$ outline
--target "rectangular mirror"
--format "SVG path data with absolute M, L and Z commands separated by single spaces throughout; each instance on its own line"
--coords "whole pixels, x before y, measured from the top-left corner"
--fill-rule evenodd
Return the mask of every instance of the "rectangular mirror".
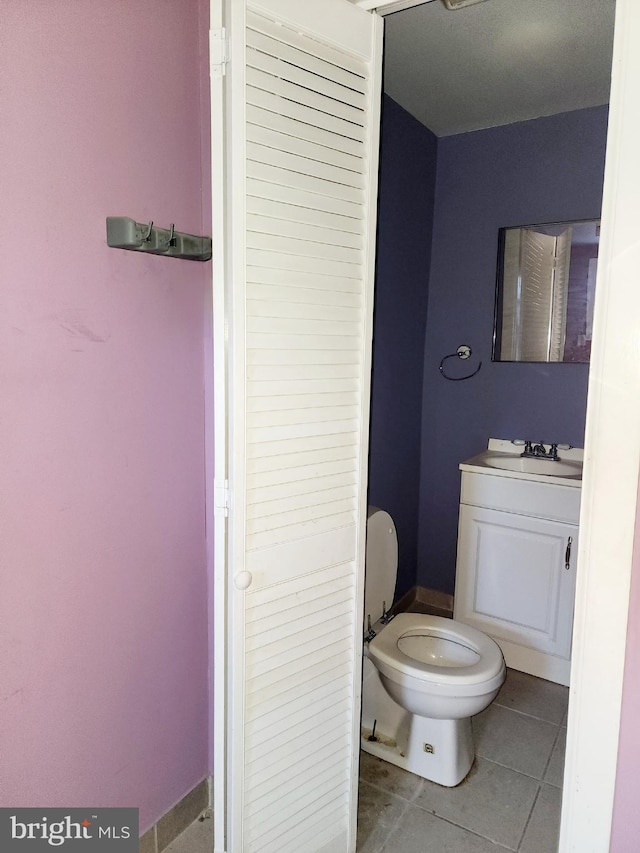
M 499 236 L 498 268 L 493 350 L 493 361 L 550 362 L 588 362 L 590 357 L 600 221 L 589 221 L 539 224 L 500 229 Z

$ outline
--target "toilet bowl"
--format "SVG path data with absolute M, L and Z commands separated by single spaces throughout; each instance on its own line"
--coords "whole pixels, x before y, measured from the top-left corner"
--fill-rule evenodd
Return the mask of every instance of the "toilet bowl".
M 391 517 L 384 511 L 370 507 L 367 525 L 365 603 L 365 626 L 362 737 L 362 749 L 444 786 L 456 786 L 467 775 L 475 758 L 470 717 L 481 712 L 493 701 L 505 679 L 506 671 L 503 655 L 497 644 L 482 632 L 450 619 L 415 613 L 401 613 L 389 620 L 385 604 L 391 601 L 397 573 L 397 538 Z
M 505 679 L 505 665 L 501 650 L 493 640 L 475 629 L 442 617 L 408 613 L 400 613 L 366 645 L 365 652 L 376 667 L 383 685 L 393 700 L 412 713 L 437 719 L 458 719 L 475 715 L 485 709 L 495 697 Z

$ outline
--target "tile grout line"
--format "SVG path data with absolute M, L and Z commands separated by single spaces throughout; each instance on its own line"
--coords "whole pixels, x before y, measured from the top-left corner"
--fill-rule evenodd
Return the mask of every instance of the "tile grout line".
M 405 800 L 405 806 L 396 820 L 393 824 L 389 829 L 384 840 L 381 845 L 377 853 L 383 853 L 391 836 L 391 835 L 400 824 L 411 804 L 410 801 Z
M 424 791 L 426 779 L 422 778 L 415 791 L 413 797 L 408 801 L 412 804 L 414 804 L 420 794 Z
M 562 726 L 559 726 L 551 751 L 546 763 L 542 776 L 542 780 L 543 782 L 558 742 L 561 734 Z M 552 787 L 557 787 L 556 785 Z M 562 786 L 559 787 L 562 789 Z
M 420 809 L 433 817 L 472 835 L 494 845 L 501 850 L 506 850 L 511 852 L 509 853 L 517 853 L 517 848 L 508 847 L 501 843 L 478 832 L 460 824 L 429 809 L 423 807 L 415 803 L 415 807 Z
M 363 782 L 368 785 L 381 792 L 382 793 L 396 797 L 404 801 L 408 804 L 411 804 L 417 796 L 417 791 L 421 790 L 424 786 L 424 779 L 420 779 L 420 783 L 417 787 L 416 793 L 410 799 L 389 789 L 361 777 L 359 777 L 359 783 Z M 408 770 L 403 772 L 409 772 Z
M 470 833 L 475 836 L 489 842 L 502 850 L 507 850 L 513 853 L 517 853 L 523 839 L 540 792 L 541 784 L 541 780 L 532 777 L 506 766 L 478 756 L 483 760 L 504 768 L 533 781 L 537 783 L 537 790 L 520 838 L 515 848 L 509 847 L 477 831 L 458 823 L 451 819 L 439 814 L 432 810 L 412 801 L 410 803 L 430 815 L 451 825 Z
M 517 851 L 519 851 L 523 842 L 527 830 L 531 821 L 532 815 L 539 798 L 541 789 L 541 783 L 539 782 L 537 791 L 524 827 L 516 848 Z
M 479 753 L 478 752 L 476 757 L 481 759 L 481 760 L 495 765 L 531 780 L 537 783 L 542 783 L 549 784 L 553 787 L 558 787 L 544 781 L 545 780 L 516 769 L 508 765 L 487 757 Z M 545 773 L 546 771 L 546 765 L 545 767 Z
M 359 786 L 363 782 L 378 791 L 389 796 L 393 796 L 403 801 L 405 805 L 396 821 L 390 826 L 386 835 L 379 848 L 371 853 L 383 853 L 385 847 L 392 833 L 398 826 L 413 801 L 406 798 L 359 776 Z M 424 784 L 424 779 L 420 779 L 416 791 L 421 790 Z
M 382 853 L 392 831 L 396 829 L 408 809 L 412 805 L 431 815 L 452 825 L 471 833 L 476 836 L 495 844 L 502 849 L 511 850 L 492 839 L 466 827 L 431 810 L 420 805 L 416 801 L 426 785 L 424 778 L 420 781 L 411 799 L 395 793 L 388 789 L 364 779 L 359 779 L 375 789 L 387 795 L 394 796 L 407 803 L 400 816 L 388 832 L 380 852 Z M 541 790 L 541 785 L 546 784 L 544 780 L 519 771 L 513 768 L 482 756 L 478 755 L 481 760 L 508 770 L 536 783 L 536 793 L 515 851 L 517 851 L 522 843 Z M 550 758 L 561 728 L 559 727 L 547 764 Z M 547 771 L 545 766 L 543 773 Z M 551 787 L 558 788 L 552 785 Z
M 562 727 L 562 722 L 558 723 L 534 715 L 510 706 L 500 704 L 497 699 L 488 707 L 497 706 L 508 711 L 512 711 L 517 714 L 560 728 Z

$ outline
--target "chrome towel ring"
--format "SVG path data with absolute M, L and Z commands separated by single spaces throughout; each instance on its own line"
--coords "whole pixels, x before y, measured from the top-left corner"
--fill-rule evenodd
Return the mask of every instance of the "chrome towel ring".
M 479 362 L 477 368 L 471 373 L 465 376 L 457 377 L 452 377 L 447 375 L 444 370 L 444 365 L 447 360 L 455 357 L 464 360 L 470 358 L 472 351 L 471 347 L 467 345 L 460 345 L 454 353 L 444 356 L 441 361 L 439 366 L 439 370 L 442 376 L 449 381 L 462 381 L 469 379 L 477 374 L 481 368 L 482 364 L 482 361 Z

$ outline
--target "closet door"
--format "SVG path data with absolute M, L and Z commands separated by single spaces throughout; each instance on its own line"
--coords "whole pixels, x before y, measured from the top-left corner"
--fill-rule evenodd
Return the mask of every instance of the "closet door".
M 227 839 L 227 853 L 349 853 L 355 849 L 359 732 L 367 456 L 380 93 L 381 20 L 343 0 L 234 0 L 226 5 L 231 36 L 227 109 L 228 184 L 230 235 L 227 305 L 229 375 L 228 422 L 230 500 L 228 526 Z

